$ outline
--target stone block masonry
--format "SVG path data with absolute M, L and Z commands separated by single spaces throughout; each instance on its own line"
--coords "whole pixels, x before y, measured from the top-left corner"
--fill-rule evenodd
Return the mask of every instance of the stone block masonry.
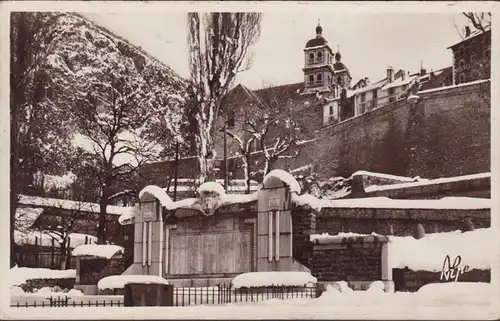
M 318 234 L 326 233 L 333 235 L 343 232 L 350 232 L 366 234 L 370 234 L 374 232 L 378 234 L 385 235 L 406 236 L 411 235 L 414 228 L 417 223 L 421 223 L 427 233 L 447 232 L 463 228 L 464 221 L 469 217 L 476 228 L 489 228 L 491 224 L 490 209 L 465 210 L 455 209 L 388 209 L 366 208 L 325 208 L 316 216 L 315 229 Z
M 453 86 L 418 93 L 420 100 L 413 106 L 405 100 L 398 101 L 335 125 L 328 126 L 317 133 L 315 152 L 313 154 L 323 166 L 333 166 L 329 170 L 346 177 L 359 170 L 363 170 L 412 177 L 417 176 L 429 178 L 449 177 L 490 171 L 490 83 L 486 81 L 481 83 L 473 83 L 457 87 Z

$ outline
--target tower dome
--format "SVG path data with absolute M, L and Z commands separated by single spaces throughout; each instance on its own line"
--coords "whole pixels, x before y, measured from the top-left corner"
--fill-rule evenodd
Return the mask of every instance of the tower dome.
M 326 39 L 323 38 L 322 33 L 323 30 L 320 24 L 319 23 L 315 30 L 316 32 L 316 37 L 311 39 L 308 41 L 307 42 L 305 47 L 307 48 L 325 45 L 328 43 Z
M 322 27 L 318 24 L 318 26 L 316 28 L 316 34 L 317 36 L 321 36 L 322 35 L 322 31 L 323 31 Z
M 337 51 L 335 55 L 335 60 L 339 62 L 341 59 L 341 55 L 339 51 Z

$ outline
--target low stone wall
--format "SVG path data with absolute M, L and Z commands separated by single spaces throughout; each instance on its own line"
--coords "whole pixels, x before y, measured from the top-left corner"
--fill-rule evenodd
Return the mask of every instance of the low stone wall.
M 314 240 L 310 260 L 311 274 L 317 278 L 318 282 L 325 283 L 340 281 L 346 281 L 355 288 L 365 287 L 374 281 L 382 280 L 386 282 L 386 289 L 390 291 L 390 280 L 391 276 L 389 272 L 386 252 L 387 250 L 387 237 L 381 236 L 367 236 L 363 237 L 350 237 Z
M 423 271 L 414 271 L 410 269 L 392 269 L 393 278 L 395 290 L 396 291 L 415 292 L 423 286 L 427 284 L 435 283 L 439 283 L 440 281 L 441 272 Z M 489 270 L 473 269 L 460 275 L 457 282 L 480 282 L 491 283 L 491 271 Z
M 23 284 L 19 286 L 26 292 L 33 292 L 33 289 L 40 289 L 44 287 L 53 287 L 58 286 L 62 289 L 73 289 L 75 284 L 76 278 L 61 278 L 57 279 L 32 279 L 28 280 Z
M 293 258 L 308 268 L 310 268 L 309 255 L 312 251 L 312 244 L 309 239 L 310 239 L 310 235 L 314 234 L 316 229 L 316 213 L 307 209 L 299 208 L 294 211 L 292 216 L 293 254 L 292 252 Z
M 449 196 L 460 197 L 468 197 L 491 198 L 491 177 L 478 177 L 480 178 L 469 179 L 465 179 L 451 182 L 433 183 L 397 188 L 389 188 L 390 186 L 383 190 L 364 191 L 360 192 L 360 196 L 365 197 L 388 197 L 394 199 L 438 199 Z

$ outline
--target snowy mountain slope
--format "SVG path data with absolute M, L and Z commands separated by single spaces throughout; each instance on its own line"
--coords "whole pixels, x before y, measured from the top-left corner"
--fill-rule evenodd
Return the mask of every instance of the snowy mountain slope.
M 78 14 L 64 13 L 59 16 L 51 31 L 55 36 L 51 43 L 52 48 L 47 58 L 47 68 L 54 83 L 63 90 L 67 99 L 72 99 L 76 96 L 82 96 L 90 92 L 102 91 L 112 80 L 124 79 L 126 84 L 134 89 L 129 96 L 120 98 L 137 104 L 137 112 L 151 112 L 164 115 L 167 121 L 161 121 L 163 126 L 172 126 L 172 130 L 177 130 L 181 120 L 181 113 L 185 103 L 186 89 L 187 82 L 176 74 L 173 70 L 146 53 L 142 50 Z M 60 106 L 62 101 L 57 101 Z

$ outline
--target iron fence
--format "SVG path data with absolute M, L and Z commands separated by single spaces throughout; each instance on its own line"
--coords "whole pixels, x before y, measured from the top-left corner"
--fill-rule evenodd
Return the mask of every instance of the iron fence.
M 318 286 L 308 287 L 270 286 L 271 287 L 246 288 L 234 288 L 232 285 L 222 284 L 215 287 L 178 287 L 174 288 L 174 306 L 207 305 L 217 305 L 234 303 L 257 302 L 272 299 L 279 299 L 283 300 L 295 298 L 316 298 L 320 295 Z
M 28 301 L 23 302 L 11 303 L 10 307 L 24 308 L 25 307 L 123 307 L 124 303 L 122 299 L 113 300 L 108 299 L 98 300 L 99 299 L 93 300 L 77 299 L 73 300 L 72 298 L 68 297 L 63 297 L 59 296 L 57 297 L 52 297 L 39 301 L 28 302 Z
M 220 305 L 236 303 L 257 302 L 273 299 L 278 299 L 283 300 L 297 298 L 317 298 L 321 294 L 318 286 L 306 287 L 272 286 L 268 287 L 250 288 L 235 288 L 229 284 L 221 284 L 213 287 L 175 287 L 173 293 L 173 305 L 177 307 L 199 305 Z M 123 307 L 124 303 L 123 296 L 112 296 L 119 298 L 114 299 L 109 297 L 101 299 L 92 296 L 92 298 L 58 296 L 40 300 L 11 303 L 10 307 L 118 307 Z

